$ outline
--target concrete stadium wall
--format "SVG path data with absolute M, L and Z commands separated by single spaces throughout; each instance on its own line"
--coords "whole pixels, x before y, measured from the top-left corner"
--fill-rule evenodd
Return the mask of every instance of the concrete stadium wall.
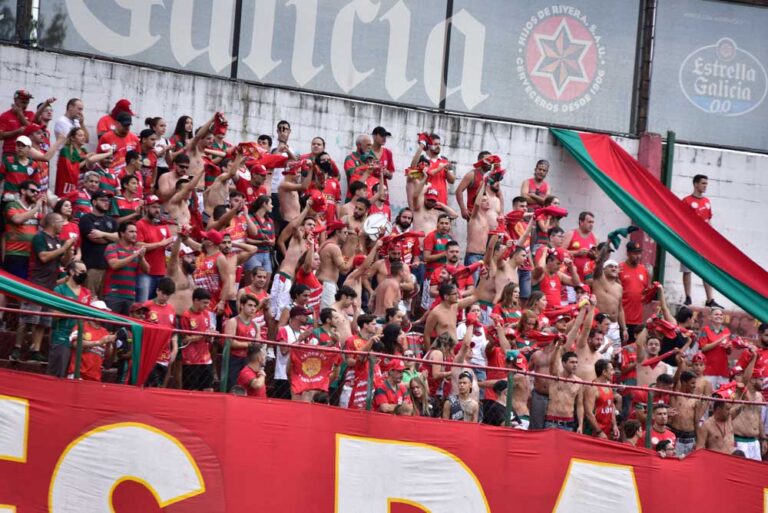
M 67 98 L 78 97 L 84 99 L 86 123 L 90 128 L 120 98 L 129 98 L 140 117 L 133 128 L 138 131 L 145 116 L 166 116 L 171 131 L 179 114 L 191 115 L 198 125 L 218 110 L 226 112 L 230 125 L 229 141 L 254 141 L 260 133 L 274 134 L 276 122 L 286 118 L 292 125 L 291 146 L 308 152 L 311 138 L 318 135 L 327 140 L 327 150 L 339 164 L 354 147 L 354 138 L 380 124 L 393 133 L 389 145 L 393 152 L 398 173 L 389 188 L 394 211 L 406 205 L 404 168 L 408 165 L 415 148 L 416 134 L 424 130 L 438 132 L 443 138 L 444 155 L 459 163 L 459 179 L 475 161 L 478 151 L 485 149 L 500 155 L 507 170 L 504 183 L 505 207 L 510 209 L 512 197 L 518 194 L 521 182 L 530 176 L 536 161 L 543 158 L 551 162 L 549 180 L 555 193 L 572 213 L 563 224 L 565 228 L 575 227 L 579 211 L 589 209 L 597 215 L 596 232 L 602 236 L 615 227 L 627 225 L 629 220 L 564 152 L 543 127 L 473 119 L 279 89 L 213 78 L 188 75 L 67 55 L 0 45 L 0 96 L 9 102 L 13 91 L 22 87 L 30 90 L 38 100 L 56 95 L 55 118 L 62 115 Z M 678 147 L 673 191 L 687 195 L 692 174 L 702 171 L 710 175 L 710 188 L 716 216 L 714 224 L 763 267 L 768 262 L 766 228 L 744 224 L 743 219 L 758 219 L 763 210 L 768 178 L 757 171 L 768 163 L 767 156 L 698 148 Z M 667 280 L 682 293 L 676 262 L 667 264 Z M 618 137 L 617 141 L 631 154 L 637 155 L 638 140 Z M 465 223 L 458 223 L 456 233 L 459 240 L 465 240 Z M 697 298 L 703 295 L 703 289 L 697 284 L 695 292 Z

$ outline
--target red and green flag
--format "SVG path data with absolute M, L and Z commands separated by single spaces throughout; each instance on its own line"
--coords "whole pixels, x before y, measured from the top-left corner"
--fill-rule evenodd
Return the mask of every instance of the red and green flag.
M 666 250 L 733 302 L 761 321 L 768 321 L 768 273 L 697 215 L 608 135 L 580 133 L 563 129 L 549 129 L 604 192 L 641 228 Z
M 140 385 L 144 384 L 162 349 L 168 346 L 172 333 L 169 329 L 89 306 L 64 297 L 0 270 L 0 293 L 42 305 L 50 310 L 68 314 L 90 317 L 96 320 L 117 321 L 130 324 L 133 337 L 131 378 L 131 382 Z

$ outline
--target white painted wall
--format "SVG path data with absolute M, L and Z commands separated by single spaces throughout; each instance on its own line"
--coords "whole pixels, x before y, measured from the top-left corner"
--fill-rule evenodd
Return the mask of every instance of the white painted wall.
M 709 177 L 707 194 L 712 202 L 713 214 L 712 225 L 764 269 L 768 264 L 768 225 L 766 221 L 768 214 L 768 155 L 683 145 L 677 145 L 675 149 L 673 176 L 671 187 L 675 194 L 681 197 L 691 194 L 693 175 L 704 174 Z M 665 280 L 674 301 L 683 301 L 682 275 L 679 270 L 679 262 L 670 255 L 667 260 Z M 701 281 L 694 275 L 693 300 L 695 304 L 703 304 L 705 297 Z M 732 307 L 732 303 L 716 293 L 716 300 L 725 306 Z
M 233 142 L 254 141 L 260 133 L 272 133 L 278 120 L 285 119 L 292 123 L 291 145 L 308 152 L 311 138 L 318 135 L 326 138 L 328 151 L 340 165 L 345 155 L 353 149 L 356 135 L 369 132 L 374 127 L 381 124 L 394 134 L 389 144 L 393 151 L 398 172 L 390 190 L 394 211 L 406 205 L 403 169 L 407 166 L 415 149 L 416 133 L 433 130 L 442 136 L 445 155 L 459 163 L 459 178 L 467 171 L 481 149 L 500 154 L 507 171 L 504 184 L 507 210 L 511 205 L 511 198 L 519 193 L 520 183 L 531 175 L 535 162 L 543 157 L 551 162 L 549 181 L 562 202 L 573 214 L 563 222 L 566 228 L 575 227 L 578 211 L 589 209 L 597 215 L 596 230 L 601 237 L 615 227 L 628 225 L 629 220 L 586 175 L 542 127 L 473 119 L 258 86 L 228 80 L 186 75 L 47 52 L 0 46 L 0 105 L 10 103 L 13 91 L 19 88 L 29 89 L 38 100 L 51 96 L 58 97 L 55 117 L 62 115 L 67 98 L 76 96 L 84 99 L 86 123 L 90 128 L 120 98 L 129 98 L 140 117 L 134 128 L 137 132 L 144 117 L 161 115 L 167 118 L 171 131 L 177 117 L 184 114 L 192 115 L 198 125 L 218 110 L 225 111 L 230 122 L 229 139 Z M 681 196 L 688 193 L 691 177 L 699 171 L 710 175 L 710 193 L 715 211 L 714 225 L 762 266 L 768 264 L 766 228 L 758 223 L 743 222 L 764 215 L 768 176 L 759 172 L 768 162 L 768 156 L 680 146 L 676 153 L 673 191 Z M 682 290 L 676 264 L 671 257 L 667 267 L 667 276 L 674 294 Z M 616 138 L 630 154 L 637 155 L 638 142 L 634 139 Z M 455 235 L 462 241 L 465 237 L 465 223 L 458 222 Z M 697 284 L 694 294 L 697 301 L 703 297 L 703 289 Z

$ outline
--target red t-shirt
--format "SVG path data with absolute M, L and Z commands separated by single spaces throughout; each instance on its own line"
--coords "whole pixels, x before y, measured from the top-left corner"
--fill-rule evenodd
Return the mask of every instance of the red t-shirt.
M 17 116 L 10 110 L 9 110 L 0 114 L 0 132 L 8 132 L 23 127 Z M 22 134 L 17 134 L 17 136 L 9 137 L 3 140 L 2 151 L 3 155 L 15 154 L 16 137 Z M 30 111 L 25 111 L 24 115 L 30 123 L 34 123 L 34 113 Z
M 406 385 L 400 382 L 394 389 L 388 380 L 384 380 L 380 387 L 376 388 L 374 394 L 374 407 L 378 410 L 383 404 L 399 405 L 410 401 L 408 394 L 408 389 Z
M 671 440 L 674 444 L 676 441 L 676 437 L 673 432 L 669 429 L 665 429 L 664 433 L 660 433 L 653 428 L 651 430 L 651 448 L 655 449 L 656 444 L 664 440 Z M 645 437 L 641 437 L 636 443 L 636 447 L 645 447 Z
M 704 373 L 707 376 L 714 376 L 729 377 L 728 352 L 727 348 L 722 345 L 719 345 L 704 353 L 706 361 L 706 365 Z M 721 331 L 716 333 L 710 326 L 704 326 L 698 338 L 698 344 L 700 348 L 712 343 L 724 336 L 728 339 L 731 335 L 730 330 L 726 327 L 722 327 Z
M 548 309 L 560 307 L 562 302 L 562 281 L 557 271 L 555 274 L 549 275 L 545 273 L 538 285 L 539 290 L 544 293 L 547 300 L 547 307 Z
M 498 342 L 490 339 L 486 346 L 485 351 L 488 367 L 502 368 L 506 367 L 505 356 Z M 504 371 L 489 369 L 487 371 L 487 380 L 499 380 L 506 379 L 507 375 Z M 498 396 L 493 389 L 493 387 L 488 387 L 484 389 L 485 391 L 485 399 L 492 400 L 496 400 Z
M 440 157 L 430 161 L 430 164 L 427 170 L 427 182 L 429 186 L 437 191 L 438 195 L 438 201 L 444 204 L 447 204 L 448 198 L 447 172 L 445 168 L 437 172 L 433 171 L 439 166 L 448 160 L 444 158 Z
M 139 137 L 130 131 L 123 137 L 118 136 L 113 130 L 103 135 L 99 140 L 100 144 L 108 144 L 115 145 L 116 149 L 113 160 L 112 168 L 115 170 L 121 170 L 125 165 L 125 158 L 127 151 L 137 151 L 139 147 Z
M 310 290 L 310 297 L 306 307 L 313 310 L 315 318 L 319 318 L 320 303 L 322 294 L 322 285 L 316 276 L 315 272 L 311 271 L 309 273 L 305 272 L 302 266 L 299 266 L 296 272 L 295 283 L 306 285 Z
M 155 224 L 145 218 L 143 218 L 136 222 L 137 234 L 137 241 L 147 243 L 156 243 L 168 238 L 170 234 L 169 227 L 165 224 Z M 145 257 L 149 265 L 149 270 L 148 274 L 154 276 L 166 276 L 166 270 L 165 247 L 160 247 L 146 252 Z
M 162 305 L 157 304 L 154 300 L 148 300 L 142 305 L 148 309 L 146 320 L 164 327 L 172 328 L 176 327 L 176 309 L 169 303 Z M 168 364 L 170 360 L 171 345 L 169 340 L 169 343 L 160 353 L 157 360 L 158 363 Z
M 248 366 L 245 366 L 238 375 L 237 384 L 246 390 L 247 395 L 251 397 L 266 398 L 266 386 L 255 389 L 250 386 L 252 381 L 258 378 L 258 376 L 256 372 Z
M 210 338 L 206 338 L 199 341 L 192 342 L 182 349 L 182 360 L 184 365 L 192 365 L 211 364 L 212 362 L 209 346 Z M 211 328 L 209 311 L 205 310 L 196 313 L 191 310 L 187 310 L 180 316 L 180 323 L 181 329 L 191 331 L 206 332 Z
M 377 213 L 382 213 L 386 215 L 387 219 L 391 221 L 391 210 L 389 206 L 384 204 L 381 208 L 374 203 L 372 203 L 369 211 L 369 215 Z
M 262 195 L 269 195 L 269 192 L 264 184 L 256 188 L 250 181 L 239 176 L 235 182 L 235 188 L 245 196 L 246 204 L 251 204 Z
M 97 125 L 97 134 L 105 134 L 113 131 L 116 127 L 118 122 L 109 114 L 103 116 L 98 120 Z
M 594 233 L 589 233 L 586 237 L 582 236 L 578 229 L 574 229 L 570 244 L 566 249 L 572 251 L 583 249 L 590 249 L 598 244 L 598 242 Z M 586 255 L 584 256 L 573 257 L 573 260 L 580 278 L 583 282 L 584 278 L 582 274 L 587 263 L 590 259 Z
M 629 371 L 624 370 L 630 365 L 637 362 L 637 358 L 636 345 L 633 343 L 623 347 L 620 353 L 621 373 L 621 381 L 624 382 L 631 379 L 637 380 L 637 367 Z
M 649 285 L 650 276 L 644 265 L 639 264 L 635 267 L 628 265 L 627 262 L 621 262 L 619 266 L 619 276 L 621 284 L 623 288 L 622 302 L 626 323 L 632 325 L 638 325 L 643 323 L 643 292 Z
M 424 240 L 424 251 L 429 250 L 432 255 L 439 253 L 445 253 L 447 243 L 453 239 L 450 233 L 446 234 L 439 234 L 436 230 L 429 233 Z M 429 275 L 435 270 L 446 263 L 446 256 L 444 255 L 437 261 L 426 264 L 426 271 Z
M 705 197 L 696 198 L 692 194 L 683 198 L 683 202 L 695 211 L 698 216 L 705 221 L 710 221 L 712 217 L 712 212 L 710 200 Z

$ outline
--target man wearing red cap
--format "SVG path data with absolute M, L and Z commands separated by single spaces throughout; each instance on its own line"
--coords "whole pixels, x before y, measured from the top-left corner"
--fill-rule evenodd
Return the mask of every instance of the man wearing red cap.
M 0 140 L 3 140 L 2 151 L 3 155 L 12 154 L 16 151 L 16 141 L 17 137 L 23 134 L 24 128 L 34 122 L 36 115 L 34 112 L 26 110 L 30 101 L 33 97 L 28 91 L 21 89 L 14 92 L 14 100 L 9 110 L 0 114 Z M 47 100 L 41 106 L 38 110 L 38 114 L 46 107 L 55 101 L 55 97 Z
M 321 308 L 327 308 L 333 305 L 338 287 L 339 273 L 346 274 L 351 268 L 352 260 L 343 256 L 341 249 L 348 235 L 348 231 L 345 223 L 336 220 L 329 223 L 326 227 L 327 239 L 320 247 L 319 251 L 320 261 L 320 267 L 317 275 L 322 285 Z
M 711 395 L 713 391 L 711 383 L 705 378 L 704 374 L 706 367 L 706 356 L 701 352 L 697 352 L 691 359 L 691 370 L 696 375 L 695 394 L 707 396 Z M 697 416 L 697 419 L 701 419 L 701 416 Z
M 431 187 L 425 189 L 426 177 L 416 181 L 416 183 L 409 198 L 409 206 L 413 213 L 413 230 L 428 233 L 436 229 L 438 223 L 438 219 L 444 214 L 448 215 L 451 220 L 458 219 L 458 214 L 444 203 L 439 201 L 439 194 L 437 190 Z
M 265 166 L 253 160 L 246 160 L 245 165 L 249 174 L 249 178 L 247 181 L 239 172 L 240 166 L 233 166 L 236 171 L 233 178 L 236 189 L 245 195 L 247 205 L 250 205 L 254 203 L 258 197 L 265 195 L 269 196 L 270 192 L 265 184 L 268 172 Z
M 160 200 L 156 195 L 151 195 L 146 198 L 145 216 L 136 223 L 137 233 L 137 245 L 146 249 L 145 257 L 150 266 L 148 272 L 139 273 L 137 289 L 137 302 L 144 302 L 154 297 L 158 281 L 167 274 L 165 255 L 165 249 L 174 239 L 169 227 L 161 218 Z
M 402 360 L 396 358 L 391 360 L 388 367 L 387 376 L 380 385 L 375 389 L 374 396 L 374 405 L 377 410 L 383 413 L 393 413 L 397 407 L 405 402 L 410 402 L 407 386 L 402 383 L 402 377 L 405 367 Z
M 103 116 L 97 121 L 97 136 L 100 140 L 106 134 L 116 129 L 118 125 L 117 118 L 119 114 L 124 113 L 133 116 L 135 115 L 131 108 L 131 102 L 126 99 L 119 99 L 116 103 L 110 113 Z
M 130 131 L 132 124 L 132 116 L 123 112 L 118 115 L 116 119 L 117 123 L 116 127 L 99 138 L 99 144 L 107 144 L 111 145 L 115 148 L 114 155 L 114 168 L 119 171 L 125 166 L 125 156 L 128 151 L 139 151 L 140 147 L 140 142 L 138 136 Z

